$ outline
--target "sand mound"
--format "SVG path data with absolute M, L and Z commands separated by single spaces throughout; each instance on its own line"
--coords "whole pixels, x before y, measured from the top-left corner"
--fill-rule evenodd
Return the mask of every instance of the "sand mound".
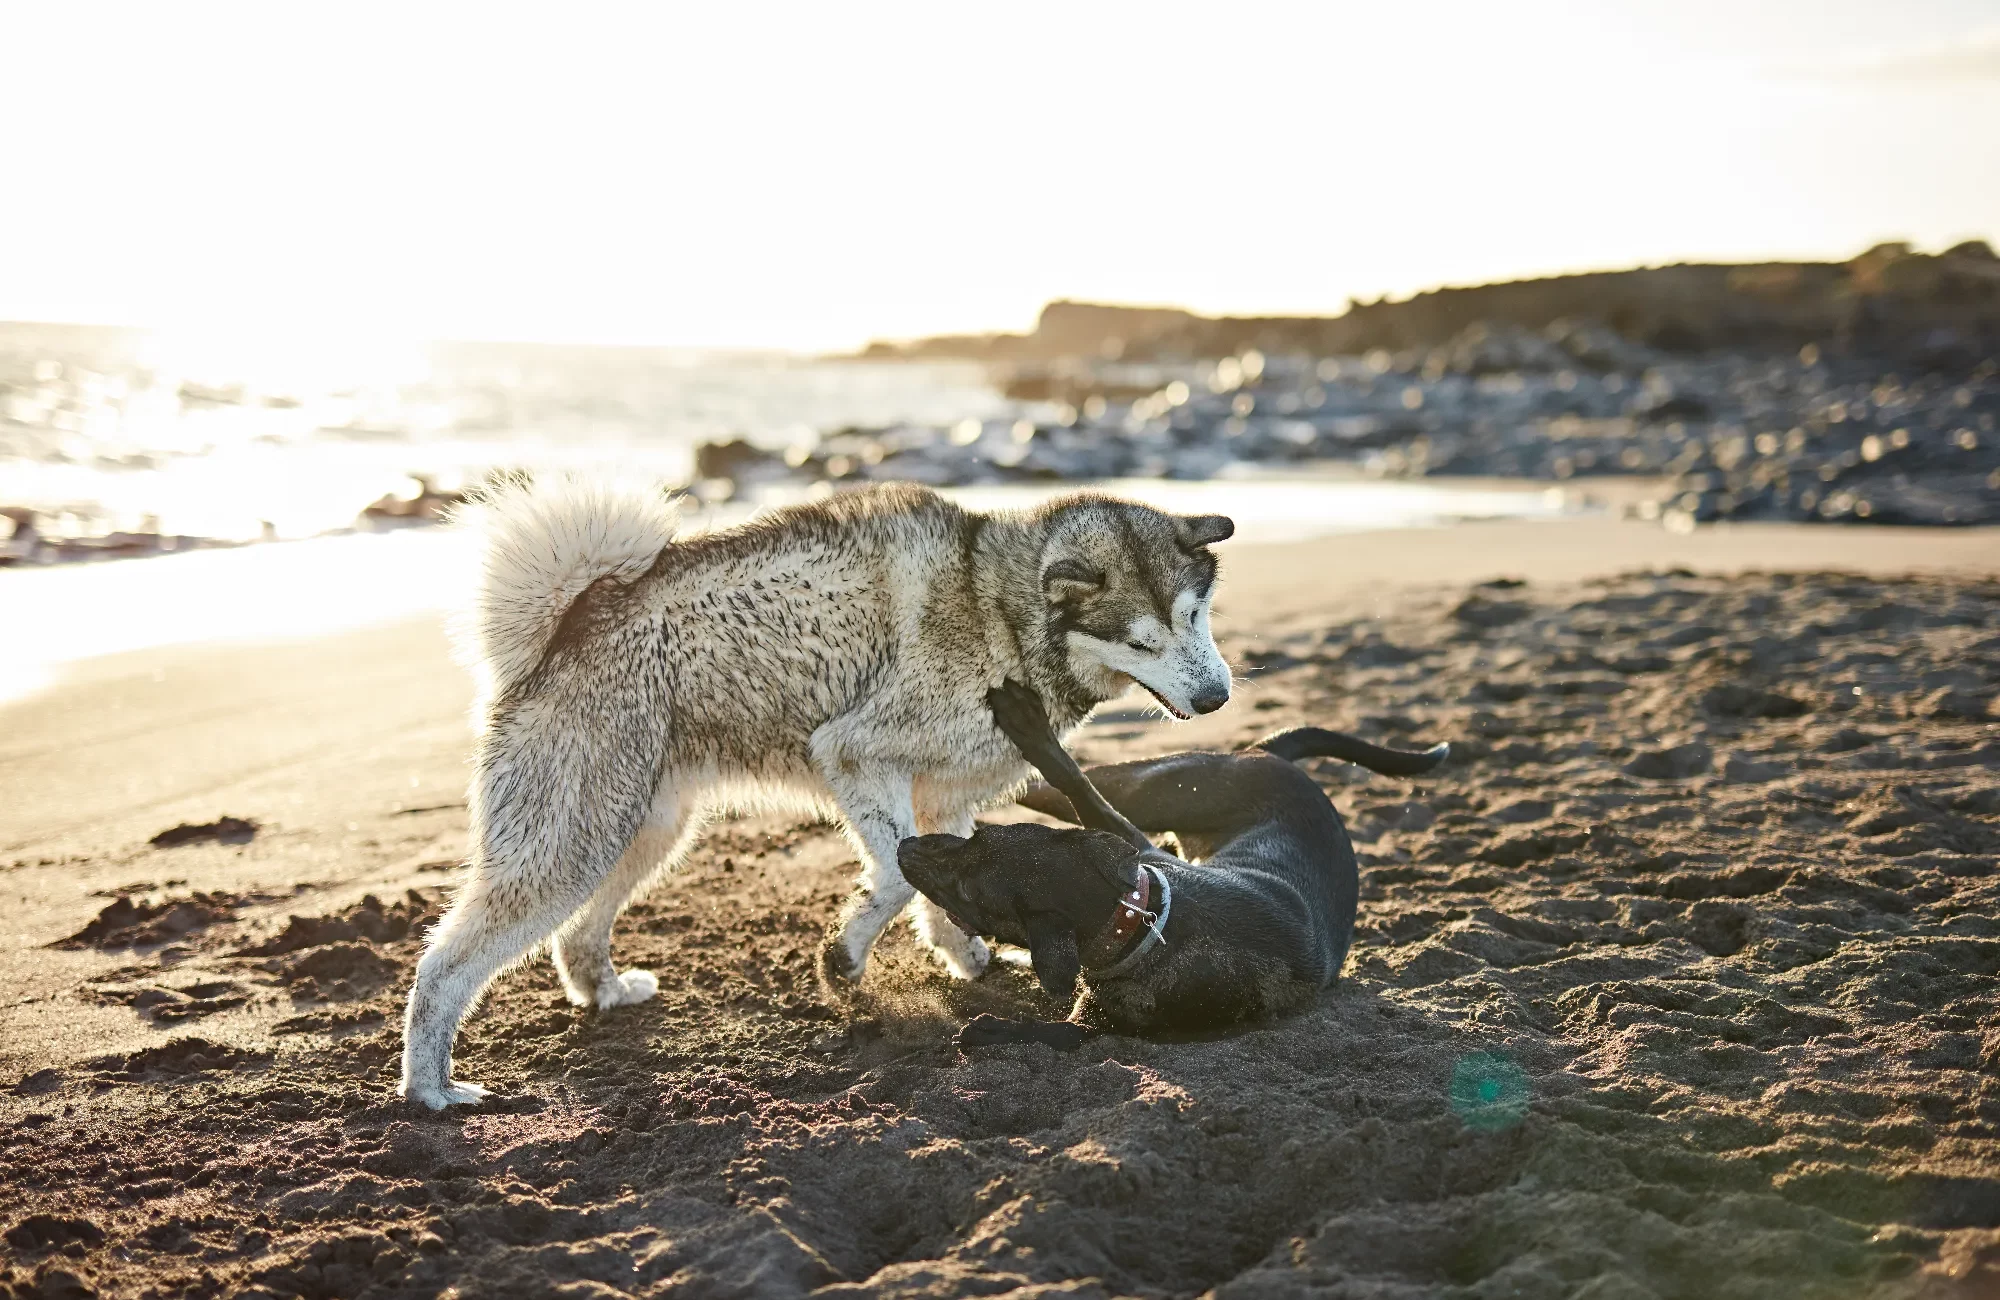
M 439 911 L 434 896 L 412 889 L 402 899 L 388 905 L 372 893 L 351 907 L 326 916 L 289 916 L 282 932 L 265 941 L 238 949 L 242 956 L 267 956 L 292 953 L 323 945 L 364 940 L 374 943 L 390 943 L 403 940 L 435 918 Z
M 104 907 L 88 925 L 52 946 L 63 948 L 87 948 L 110 949 L 147 947 L 173 942 L 218 923 L 234 920 L 236 911 L 255 900 L 230 893 L 196 893 L 188 897 L 148 899 L 121 895 Z

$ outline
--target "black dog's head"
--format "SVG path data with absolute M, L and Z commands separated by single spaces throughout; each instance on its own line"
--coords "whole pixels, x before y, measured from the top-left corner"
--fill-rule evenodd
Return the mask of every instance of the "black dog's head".
M 1038 981 L 1050 995 L 1061 998 L 1073 994 L 1080 971 L 1080 948 L 1108 922 L 1119 898 L 1137 882 L 1141 853 L 1119 836 L 1094 830 L 1015 824 L 980 827 L 970 839 L 941 834 L 905 838 L 897 851 L 904 878 L 973 933 L 1029 948 Z

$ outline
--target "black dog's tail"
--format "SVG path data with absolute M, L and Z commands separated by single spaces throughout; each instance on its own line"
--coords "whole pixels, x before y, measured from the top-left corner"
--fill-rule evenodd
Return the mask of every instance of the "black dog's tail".
M 1450 754 L 1449 743 L 1441 743 L 1421 752 L 1395 750 L 1375 745 L 1348 734 L 1317 727 L 1308 726 L 1284 730 L 1257 742 L 1252 747 L 1291 761 L 1312 757 L 1330 757 L 1362 766 L 1381 775 L 1405 777 L 1424 774 L 1439 766 Z

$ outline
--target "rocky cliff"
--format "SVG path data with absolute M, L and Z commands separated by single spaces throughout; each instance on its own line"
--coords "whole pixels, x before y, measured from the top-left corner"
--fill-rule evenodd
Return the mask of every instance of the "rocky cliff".
M 1678 354 L 1733 348 L 1792 350 L 1809 343 L 1846 351 L 1876 353 L 1952 352 L 1972 363 L 2000 351 L 2000 262 L 1987 242 L 1972 240 L 1930 255 L 1902 243 L 1883 243 L 1844 263 L 1686 264 L 1433 290 L 1402 301 L 1353 302 L 1343 314 L 1330 317 L 1206 317 L 1175 308 L 1120 306 L 1059 301 L 1047 304 L 1032 333 L 957 336 L 871 345 L 863 355 L 875 359 L 963 359 L 1020 364 L 1066 360 L 1179 361 L 1224 357 L 1254 349 L 1268 355 L 1334 356 L 1442 345 L 1476 322 L 1542 329 L 1562 319 L 1598 321 L 1631 341 Z

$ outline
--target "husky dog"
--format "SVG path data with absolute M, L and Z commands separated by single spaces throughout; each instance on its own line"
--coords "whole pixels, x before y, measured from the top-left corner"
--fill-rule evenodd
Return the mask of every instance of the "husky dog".
M 1180 517 L 1118 499 L 1079 493 L 1026 512 L 973 513 L 915 485 L 888 485 L 775 511 L 738 528 L 676 539 L 677 516 L 665 496 L 564 479 L 501 485 L 474 509 L 483 537 L 483 572 L 460 646 L 481 680 L 480 737 L 469 797 L 471 844 L 468 877 L 421 959 L 406 1010 L 402 1092 L 432 1109 L 479 1099 L 485 1090 L 448 1077 L 457 1025 L 491 978 L 547 941 L 570 1000 L 602 1009 L 645 1000 L 658 989 L 651 972 L 615 969 L 609 953 L 612 922 L 636 891 L 677 857 L 704 818 L 725 807 L 794 806 L 838 816 L 861 858 L 862 876 L 820 958 L 829 976 L 858 981 L 877 936 L 914 898 L 897 865 L 898 842 L 923 831 L 970 835 L 974 812 L 1027 777 L 1025 762 L 985 708 L 985 692 L 1011 675 L 1038 692 L 1060 734 L 1136 681 L 1177 718 L 1212 711 L 1228 701 L 1232 680 L 1208 629 L 1217 564 L 1207 547 L 1234 532 L 1225 516 Z M 917 904 L 915 929 L 956 977 L 978 976 L 990 953 L 926 900 Z

